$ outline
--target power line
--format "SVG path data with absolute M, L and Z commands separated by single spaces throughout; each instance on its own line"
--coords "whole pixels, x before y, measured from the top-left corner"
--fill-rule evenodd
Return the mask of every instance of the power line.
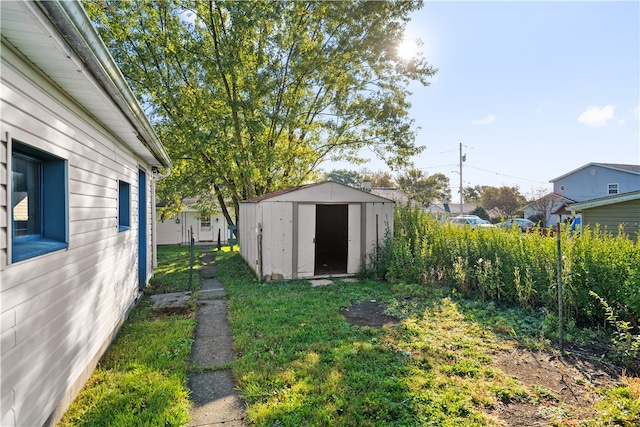
M 491 171 L 484 169 L 472 166 L 467 164 L 466 167 L 470 167 L 470 168 L 497 175 L 525 181 L 542 184 L 548 184 L 548 183 L 540 181 L 532 180 L 524 178 L 514 176 L 500 173 L 499 172 Z

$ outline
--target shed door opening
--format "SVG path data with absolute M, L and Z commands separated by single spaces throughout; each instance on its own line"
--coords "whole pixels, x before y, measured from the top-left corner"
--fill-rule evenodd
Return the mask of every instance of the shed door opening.
M 348 238 L 348 205 L 316 205 L 316 229 L 315 262 L 314 275 L 343 274 L 347 272 Z

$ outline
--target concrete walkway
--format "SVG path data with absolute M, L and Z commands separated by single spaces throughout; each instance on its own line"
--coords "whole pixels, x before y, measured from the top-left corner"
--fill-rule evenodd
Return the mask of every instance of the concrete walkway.
M 214 258 L 213 248 L 208 248 L 201 256 L 202 265 L 199 271 L 201 283 L 197 305 L 196 316 L 198 323 L 192 348 L 191 361 L 196 371 L 201 367 L 201 372 L 188 376 L 188 383 L 192 402 L 190 426 L 223 426 L 239 427 L 244 426 L 244 405 L 235 387 L 230 368 L 224 365 L 234 361 L 233 341 L 227 317 L 227 302 L 223 283 L 219 280 Z

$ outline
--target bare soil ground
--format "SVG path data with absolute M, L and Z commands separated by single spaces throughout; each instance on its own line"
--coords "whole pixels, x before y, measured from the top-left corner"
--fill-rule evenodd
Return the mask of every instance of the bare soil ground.
M 565 355 L 560 356 L 558 352 L 537 351 L 515 346 L 507 351 L 496 351 L 491 355 L 494 365 L 506 374 L 515 378 L 537 397 L 536 401 L 504 401 L 486 413 L 502 426 L 551 426 L 554 419 L 564 419 L 565 425 L 578 425 L 580 421 L 592 418 L 594 414 L 594 404 L 599 399 L 596 389 L 606 389 L 619 385 L 622 368 L 602 361 L 601 356 L 608 351 L 606 347 L 594 345 L 590 348 L 573 346 L 565 346 Z M 398 319 L 384 314 L 385 306 L 372 300 L 354 304 L 340 312 L 351 324 L 362 326 L 387 327 L 399 323 Z

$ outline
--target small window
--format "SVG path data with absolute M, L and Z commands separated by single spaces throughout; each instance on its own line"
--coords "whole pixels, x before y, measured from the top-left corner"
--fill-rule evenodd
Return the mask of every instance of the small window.
M 206 231 L 210 231 L 211 229 L 211 217 L 209 216 L 205 216 L 207 217 L 201 217 L 200 222 L 201 230 Z
M 11 189 L 12 209 L 11 213 L 12 251 L 12 262 L 18 262 L 51 252 L 66 248 L 68 240 L 67 209 L 67 184 L 66 161 L 42 151 L 13 140 L 12 144 L 11 171 Z
M 616 183 L 612 184 L 608 184 L 608 193 L 609 195 L 618 194 L 618 184 Z
M 125 231 L 130 229 L 130 184 L 124 181 L 119 181 L 118 194 L 118 228 L 119 232 Z

